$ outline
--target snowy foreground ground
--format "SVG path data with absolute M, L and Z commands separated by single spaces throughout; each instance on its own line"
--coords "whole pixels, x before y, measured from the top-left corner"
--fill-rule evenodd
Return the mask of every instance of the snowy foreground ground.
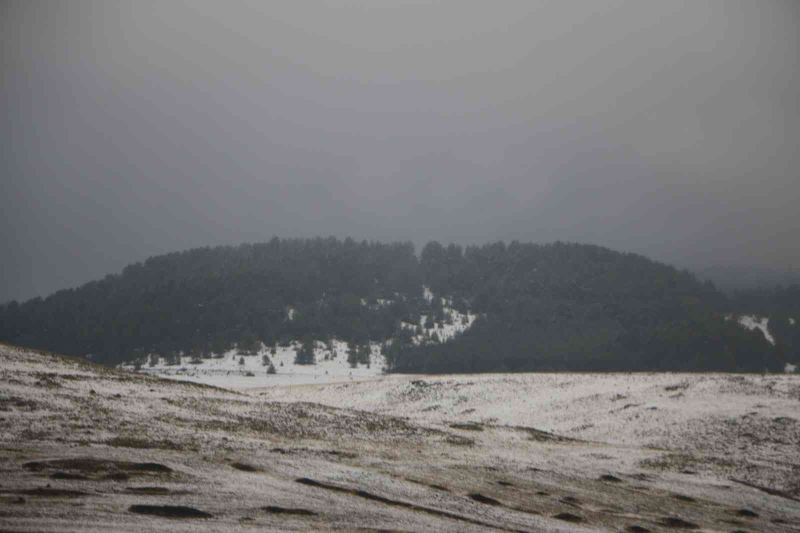
M 0 531 L 263 531 L 267 530 L 450 531 L 800 531 L 800 375 L 638 374 L 534 374 L 463 376 L 373 376 L 361 381 L 295 384 L 245 380 L 231 390 L 95 366 L 87 363 L 0 345 Z

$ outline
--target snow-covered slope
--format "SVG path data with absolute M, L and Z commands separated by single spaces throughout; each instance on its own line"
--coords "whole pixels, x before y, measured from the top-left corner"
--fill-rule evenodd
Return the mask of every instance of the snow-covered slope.
M 443 375 L 390 375 L 374 382 L 323 385 L 284 392 L 267 389 L 250 391 L 263 397 L 315 402 L 408 417 L 428 425 L 467 423 L 528 426 L 570 437 L 625 445 L 637 443 L 657 447 L 671 447 L 683 442 L 688 427 L 715 419 L 736 419 L 747 416 L 768 419 L 792 417 L 797 432 L 789 441 L 800 443 L 800 375 L 750 375 L 700 373 L 514 373 L 505 374 Z
M 432 531 L 455 532 L 524 531 L 670 531 L 676 529 L 793 532 L 800 526 L 797 443 L 798 377 L 671 375 L 564 375 L 424 377 L 402 376 L 360 382 L 266 388 L 266 397 L 100 367 L 76 360 L 0 345 L 0 530 L 27 532 L 86 531 L 158 532 L 309 531 Z M 648 445 L 654 425 L 676 436 L 698 409 L 693 440 L 665 441 L 662 447 Z M 628 440 L 577 438 L 591 435 L 593 419 L 605 427 L 610 419 Z M 546 421 L 573 437 L 542 431 Z
M 637 373 L 569 374 L 532 373 L 435 376 L 421 375 L 393 375 L 374 382 L 322 385 L 287 390 L 267 389 L 251 392 L 273 400 L 313 402 L 403 417 L 429 427 L 447 428 L 458 427 L 471 428 L 478 439 L 486 435 L 488 447 L 496 437 L 490 431 L 510 431 L 514 428 L 530 428 L 581 441 L 605 443 L 597 454 L 572 458 L 574 468 L 586 470 L 599 462 L 616 471 L 626 471 L 642 464 L 657 464 L 669 471 L 694 470 L 708 479 L 734 477 L 772 486 L 780 486 L 793 490 L 800 498 L 800 456 L 797 452 L 800 441 L 800 375 L 760 375 Z M 543 456 L 530 459 L 538 469 L 550 469 L 563 459 Z M 665 451 L 658 460 L 637 457 L 639 447 Z M 495 452 L 502 457 L 505 452 L 499 448 Z
M 302 365 L 294 363 L 301 343 L 293 342 L 288 346 L 278 346 L 268 349 L 264 346 L 256 355 L 245 355 L 234 349 L 227 352 L 220 357 L 199 359 L 185 356 L 181 357 L 179 364 L 170 365 L 161 357 L 155 365 L 146 364 L 140 368 L 140 372 L 163 377 L 207 384 L 227 388 L 242 388 L 294 384 L 325 383 L 369 379 L 379 376 L 384 372 L 386 363 L 379 344 L 374 343 L 370 345 L 371 352 L 369 365 L 359 364 L 352 368 L 348 361 L 348 343 L 333 340 L 330 347 L 320 342 L 315 343 L 315 364 Z M 129 370 L 134 368 L 129 364 L 121 367 Z M 270 366 L 275 370 L 275 374 L 269 374 Z

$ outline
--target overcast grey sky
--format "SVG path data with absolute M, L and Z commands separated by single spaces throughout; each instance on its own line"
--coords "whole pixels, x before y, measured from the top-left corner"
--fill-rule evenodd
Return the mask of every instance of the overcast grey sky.
M 0 5 L 0 210 L 0 302 L 40 295 L 95 279 L 150 255 L 202 245 L 259 241 L 278 236 L 348 235 L 360 239 L 477 242 L 496 239 L 534 241 L 573 240 L 638 252 L 681 266 L 800 267 L 800 2 L 795 0 L 467 1 L 263 1 L 253 2 L 73 0 L 62 2 L 4 0 Z

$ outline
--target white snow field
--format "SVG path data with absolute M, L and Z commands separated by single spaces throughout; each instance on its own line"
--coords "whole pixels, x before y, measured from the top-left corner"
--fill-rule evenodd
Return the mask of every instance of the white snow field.
M 300 347 L 300 342 L 294 342 L 287 346 L 277 346 L 273 355 L 269 349 L 263 348 L 255 355 L 244 355 L 235 350 L 230 350 L 218 358 L 195 359 L 186 356 L 180 357 L 180 364 L 168 365 L 163 358 L 159 358 L 158 363 L 152 366 L 146 364 L 141 367 L 140 372 L 162 377 L 206 384 L 226 388 L 244 388 L 280 385 L 348 381 L 374 378 L 383 374 L 386 364 L 385 359 L 380 351 L 380 345 L 375 343 L 371 344 L 370 365 L 359 364 L 353 369 L 347 361 L 348 344 L 340 341 L 332 341 L 332 351 L 321 342 L 316 342 L 315 355 L 315 365 L 295 365 L 296 354 Z M 267 373 L 269 366 L 264 364 L 265 355 L 276 371 L 275 375 Z M 133 365 L 120 365 L 123 369 L 133 370 Z
M 459 426 L 483 429 L 475 438 L 495 438 L 488 431 L 509 431 L 513 428 L 530 428 L 567 438 L 604 444 L 603 459 L 575 457 L 567 467 L 587 471 L 599 468 L 632 473 L 641 467 L 637 449 L 654 449 L 669 451 L 661 460 L 676 462 L 704 476 L 755 478 L 761 483 L 776 484 L 800 494 L 800 375 L 758 375 L 654 373 L 613 373 L 601 374 L 531 373 L 440 376 L 418 375 L 392 375 L 375 382 L 272 388 L 248 391 L 263 398 L 291 402 L 310 402 L 400 417 L 432 428 L 445 429 Z M 539 468 L 553 468 L 562 459 L 544 455 L 531 461 Z
M 471 376 L 376 376 L 367 381 L 278 385 L 235 391 L 104 367 L 55 355 L 0 344 L 0 531 L 453 531 L 761 531 L 794 532 L 800 526 L 800 375 L 640 374 L 506 374 Z

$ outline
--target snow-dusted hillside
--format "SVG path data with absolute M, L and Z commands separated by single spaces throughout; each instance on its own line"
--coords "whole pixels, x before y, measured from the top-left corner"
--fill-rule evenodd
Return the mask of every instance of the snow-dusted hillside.
M 722 532 L 737 530 L 790 533 L 800 528 L 800 494 L 798 457 L 800 376 L 671 374 L 394 376 L 352 383 L 274 387 L 236 392 L 96 366 L 82 361 L 0 345 L 0 465 L 0 530 L 25 532 L 88 531 L 158 532 L 309 531 L 424 531 L 463 532 L 516 531 L 594 532 L 696 530 Z
M 731 453 L 738 453 L 736 440 L 718 439 L 705 443 L 691 432 L 711 430 L 713 421 L 725 421 L 731 429 L 760 420 L 768 425 L 773 419 L 787 419 L 791 430 L 781 445 L 792 446 L 800 443 L 800 375 L 747 375 L 700 373 L 517 373 L 509 374 L 441 375 L 389 375 L 377 382 L 323 385 L 288 391 L 268 389 L 250 391 L 266 398 L 320 403 L 407 417 L 427 425 L 447 425 L 453 423 L 533 427 L 567 437 L 625 445 L 638 444 L 665 448 L 684 447 L 689 440 L 707 446 L 731 446 Z M 771 445 L 777 445 L 780 439 L 774 430 Z
M 583 442 L 602 443 L 594 453 L 576 453 L 569 458 L 546 454 L 529 458 L 534 468 L 546 471 L 566 468 L 584 472 L 601 466 L 614 472 L 632 472 L 644 466 L 658 470 L 665 485 L 675 487 L 686 482 L 686 473 L 696 481 L 693 495 L 702 495 L 701 485 L 725 485 L 733 478 L 771 487 L 780 487 L 800 497 L 800 375 L 765 375 L 642 373 L 574 374 L 532 373 L 435 376 L 419 375 L 394 375 L 375 382 L 322 385 L 287 390 L 269 389 L 249 391 L 271 400 L 318 403 L 403 417 L 426 426 L 444 429 L 463 428 L 502 458 L 510 459 L 509 452 L 500 445 L 497 436 L 526 428 L 546 441 L 552 435 Z M 648 458 L 639 454 L 643 449 L 660 450 L 659 458 Z

